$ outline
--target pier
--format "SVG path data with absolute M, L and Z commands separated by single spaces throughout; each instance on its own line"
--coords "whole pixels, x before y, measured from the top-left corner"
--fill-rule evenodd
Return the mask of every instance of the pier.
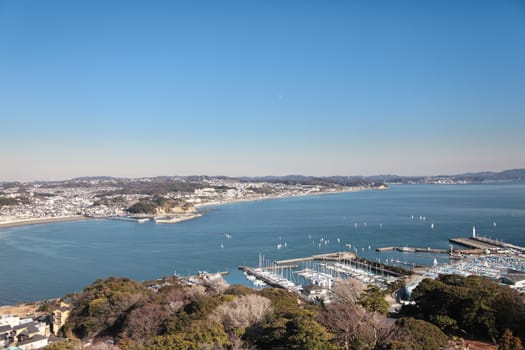
M 276 281 L 273 280 L 268 278 L 263 274 L 258 271 L 254 268 L 245 266 L 239 266 L 238 269 L 242 271 L 248 273 L 246 274 L 254 276 L 259 280 L 260 280 L 264 282 L 268 285 L 275 288 L 287 289 Z
M 486 242 L 481 241 L 473 238 L 451 238 L 448 240 L 452 243 L 475 249 L 484 249 L 482 250 L 500 248 L 499 246 Z
M 376 248 L 377 253 L 378 252 L 396 251 L 403 252 L 420 253 L 443 254 L 450 254 L 450 250 L 446 249 L 428 248 L 418 248 L 410 247 L 404 246 L 406 247 L 400 247 L 390 246 L 388 247 L 384 247 Z M 477 248 L 475 249 L 454 249 L 454 253 L 465 255 L 477 255 L 485 253 L 485 249 Z
M 488 238 L 480 236 L 475 236 L 477 237 L 472 237 L 471 239 L 498 247 L 500 247 L 506 249 L 512 249 L 520 252 L 523 253 L 525 252 L 525 247 L 503 242 L 498 240 Z
M 376 250 L 377 252 L 394 251 L 404 252 L 423 253 L 444 254 L 448 254 L 449 251 L 447 249 L 425 248 L 403 247 L 398 247 L 390 246 L 392 247 L 387 247 L 377 248 Z
M 91 218 L 95 219 L 110 220 L 120 221 L 135 222 L 139 222 L 140 219 L 130 217 L 122 216 L 97 216 L 87 215 L 85 216 Z
M 308 261 L 319 260 L 330 260 L 334 261 L 349 260 L 347 261 L 353 260 L 357 257 L 355 254 L 348 252 L 338 252 L 336 253 L 332 253 L 315 255 L 307 257 L 275 261 L 276 265 L 295 264 Z

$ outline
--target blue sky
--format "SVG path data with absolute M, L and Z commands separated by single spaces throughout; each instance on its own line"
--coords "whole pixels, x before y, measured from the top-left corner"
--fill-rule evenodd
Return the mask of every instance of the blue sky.
M 394 173 L 404 175 L 443 174 L 525 167 L 525 1 L 444 0 L 418 1 L 105 1 L 0 0 L 0 180 L 61 179 L 87 175 L 138 176 L 205 174 L 214 175 L 364 175 Z

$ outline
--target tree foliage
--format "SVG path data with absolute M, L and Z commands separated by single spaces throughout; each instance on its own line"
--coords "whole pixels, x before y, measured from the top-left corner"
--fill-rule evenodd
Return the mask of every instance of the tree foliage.
M 342 282 L 337 287 L 333 302 L 323 305 L 310 305 L 300 301 L 296 295 L 285 290 L 269 288 L 258 291 L 242 286 L 233 286 L 226 289 L 205 285 L 183 285 L 176 277 L 153 282 L 138 283 L 125 278 L 111 278 L 96 281 L 81 292 L 71 296 L 73 308 L 65 328 L 67 334 L 107 347 L 114 342 L 122 350 L 191 349 L 230 350 L 253 349 L 269 349 L 286 350 L 307 349 L 376 350 L 437 349 L 447 344 L 447 337 L 440 329 L 461 331 L 467 321 L 488 327 L 506 324 L 509 331 L 499 335 L 501 349 L 522 350 L 520 338 L 511 332 L 519 328 L 520 299 L 508 289 L 503 290 L 485 281 L 451 276 L 432 281 L 423 281 L 413 294 L 417 301 L 414 316 L 425 317 L 435 324 L 413 318 L 402 318 L 395 323 L 384 315 L 383 292 L 373 287 L 362 292 L 362 285 Z M 77 343 L 69 342 L 50 345 L 50 350 L 74 350 Z M 478 316 L 476 321 L 469 311 Z M 150 291 L 147 286 L 157 286 Z M 453 308 L 465 308 L 459 311 Z
M 75 339 L 65 339 L 65 340 L 53 343 L 50 344 L 45 347 L 44 346 L 44 350 L 80 350 L 83 348 L 81 343 L 79 340 Z
M 416 304 L 416 308 L 405 309 L 407 314 L 415 317 L 422 318 L 435 324 L 447 332 L 465 332 L 471 336 L 491 340 L 499 338 L 505 329 L 509 329 L 522 338 L 525 334 L 525 305 L 517 292 L 505 286 L 501 286 L 485 278 L 474 276 L 465 277 L 454 275 L 444 275 L 435 280 L 426 279 L 421 282 L 411 295 Z
M 360 296 L 357 302 L 362 306 L 368 311 L 373 312 L 377 312 L 381 314 L 386 315 L 388 311 L 390 304 L 385 300 L 385 295 L 380 288 L 374 285 L 370 285 Z
M 405 343 L 412 343 L 425 350 L 439 350 L 447 345 L 448 341 L 448 337 L 437 327 L 425 321 L 412 318 L 402 318 L 396 323 L 405 339 Z M 397 346 L 402 345 L 398 343 Z

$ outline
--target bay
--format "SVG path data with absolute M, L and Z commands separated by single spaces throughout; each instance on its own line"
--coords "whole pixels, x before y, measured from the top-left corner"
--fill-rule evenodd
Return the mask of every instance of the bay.
M 56 297 L 79 290 L 98 278 L 113 276 L 124 276 L 139 280 L 149 280 L 175 273 L 186 275 L 205 270 L 210 272 L 229 271 L 227 279 L 230 283 L 246 283 L 236 268 L 240 265 L 257 265 L 259 253 L 270 259 L 284 259 L 347 250 L 346 244 L 352 244 L 352 251 L 372 260 L 384 259 L 388 257 L 431 265 L 434 256 L 400 253 L 376 253 L 375 248 L 385 246 L 404 246 L 448 248 L 448 238 L 470 236 L 474 224 L 478 234 L 525 246 L 525 184 L 483 184 L 479 185 L 394 185 L 388 190 L 380 190 L 297 197 L 236 203 L 207 208 L 207 213 L 199 219 L 168 225 L 149 223 L 142 224 L 119 221 L 89 220 L 0 229 L 0 305 Z M 440 256 L 440 262 L 449 261 L 445 256 Z

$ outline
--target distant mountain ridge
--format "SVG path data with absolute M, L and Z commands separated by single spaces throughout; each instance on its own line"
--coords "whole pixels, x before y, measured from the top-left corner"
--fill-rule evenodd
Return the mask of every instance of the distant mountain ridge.
M 509 169 L 498 172 L 487 171 L 481 172 L 474 172 L 452 175 L 408 176 L 390 174 L 366 176 L 318 176 L 296 175 L 272 176 L 247 176 L 233 177 L 221 175 L 214 176 L 204 175 L 143 177 L 135 178 L 104 176 L 83 176 L 61 181 L 31 181 L 34 183 L 55 183 L 74 182 L 107 181 L 122 182 L 137 181 L 141 179 L 148 179 L 152 181 L 162 181 L 172 179 L 182 179 L 192 182 L 197 182 L 207 179 L 227 179 L 236 180 L 244 182 L 262 182 L 296 184 L 309 184 L 313 185 L 330 183 L 348 186 L 371 185 L 385 183 L 477 183 L 503 181 L 508 182 L 525 182 L 525 169 Z M 0 183 L 4 185 L 23 183 L 15 181 L 5 181 Z
M 510 169 L 498 172 L 492 172 L 488 171 L 484 172 L 468 173 L 453 175 L 420 176 L 409 176 L 387 175 L 370 176 L 369 179 L 373 179 L 375 181 L 380 181 L 388 183 L 469 183 L 500 182 L 525 182 L 525 169 Z

